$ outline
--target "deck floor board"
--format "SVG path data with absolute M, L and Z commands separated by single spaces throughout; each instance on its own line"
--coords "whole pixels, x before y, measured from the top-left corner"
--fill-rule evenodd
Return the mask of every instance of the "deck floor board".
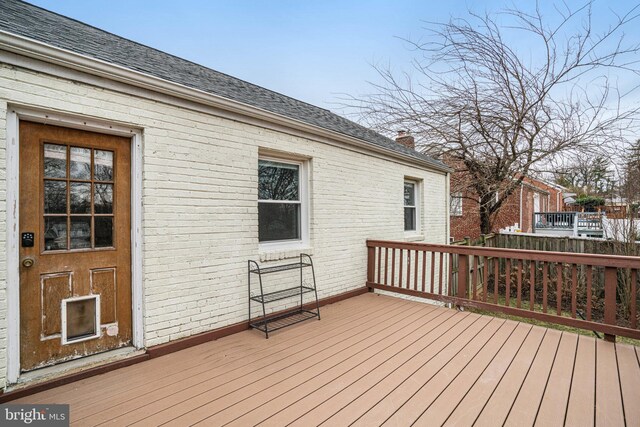
M 333 426 L 364 425 L 504 425 L 640 425 L 640 353 L 637 347 L 606 342 L 594 338 L 377 294 L 366 294 L 324 307 L 321 321 L 308 321 L 271 334 L 268 341 L 257 331 L 247 331 L 20 399 L 16 403 L 70 403 L 72 425 L 231 425 L 296 426 L 321 425 Z

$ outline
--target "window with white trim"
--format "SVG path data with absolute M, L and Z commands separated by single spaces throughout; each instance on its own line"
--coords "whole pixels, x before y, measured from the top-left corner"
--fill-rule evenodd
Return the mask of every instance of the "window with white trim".
M 260 243 L 302 243 L 305 239 L 307 225 L 306 213 L 307 209 L 306 202 L 305 168 L 303 162 L 264 158 L 260 158 L 258 172 L 258 235 Z
M 404 185 L 404 230 L 408 232 L 419 230 L 419 208 L 418 182 L 405 180 Z
M 463 210 L 463 203 L 462 192 L 455 192 L 451 193 L 450 200 L 450 216 L 462 216 Z

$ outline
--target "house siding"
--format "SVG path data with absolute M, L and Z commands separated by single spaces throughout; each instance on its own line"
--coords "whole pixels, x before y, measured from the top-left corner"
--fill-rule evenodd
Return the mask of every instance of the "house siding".
M 141 129 L 143 134 L 143 175 L 142 192 L 144 345 L 149 347 L 243 321 L 247 319 L 247 260 L 279 258 L 296 255 L 298 251 L 261 254 L 258 242 L 257 169 L 259 150 L 274 150 L 309 158 L 310 228 L 309 252 L 313 254 L 320 299 L 364 286 L 366 276 L 366 238 L 403 240 L 403 184 L 405 176 L 421 179 L 421 222 L 424 241 L 431 243 L 446 243 L 448 239 L 448 206 L 447 175 L 325 143 L 218 116 L 7 65 L 0 65 L 0 227 L 6 227 L 6 121 L 8 104 L 35 108 L 127 124 Z M 6 316 L 6 233 L 0 233 L 0 388 L 5 384 L 7 323 Z M 285 308 L 273 305 L 272 310 Z

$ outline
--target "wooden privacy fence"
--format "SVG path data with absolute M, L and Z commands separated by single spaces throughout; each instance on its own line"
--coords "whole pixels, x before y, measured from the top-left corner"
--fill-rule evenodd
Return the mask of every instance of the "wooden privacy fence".
M 367 287 L 426 298 L 462 306 L 492 311 L 605 333 L 606 339 L 615 339 L 616 335 L 639 339 L 637 303 L 640 257 L 552 252 L 465 246 L 444 245 L 368 240 L 368 256 Z

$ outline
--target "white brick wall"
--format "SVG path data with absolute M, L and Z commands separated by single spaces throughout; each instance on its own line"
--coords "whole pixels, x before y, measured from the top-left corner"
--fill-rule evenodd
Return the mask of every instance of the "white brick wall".
M 247 316 L 247 259 L 259 259 L 257 201 L 257 168 L 259 148 L 285 151 L 310 158 L 310 247 L 316 268 L 319 297 L 325 297 L 364 286 L 366 274 L 366 238 L 403 239 L 403 181 L 405 176 L 422 178 L 422 233 L 427 242 L 443 243 L 447 242 L 446 176 L 307 139 L 215 116 L 7 66 L 0 66 L 0 229 L 6 225 L 5 182 L 6 103 L 35 107 L 129 124 L 143 129 L 143 260 L 145 345 L 152 346 L 244 320 Z M 0 386 L 6 370 L 6 257 L 5 232 L 0 235 Z

